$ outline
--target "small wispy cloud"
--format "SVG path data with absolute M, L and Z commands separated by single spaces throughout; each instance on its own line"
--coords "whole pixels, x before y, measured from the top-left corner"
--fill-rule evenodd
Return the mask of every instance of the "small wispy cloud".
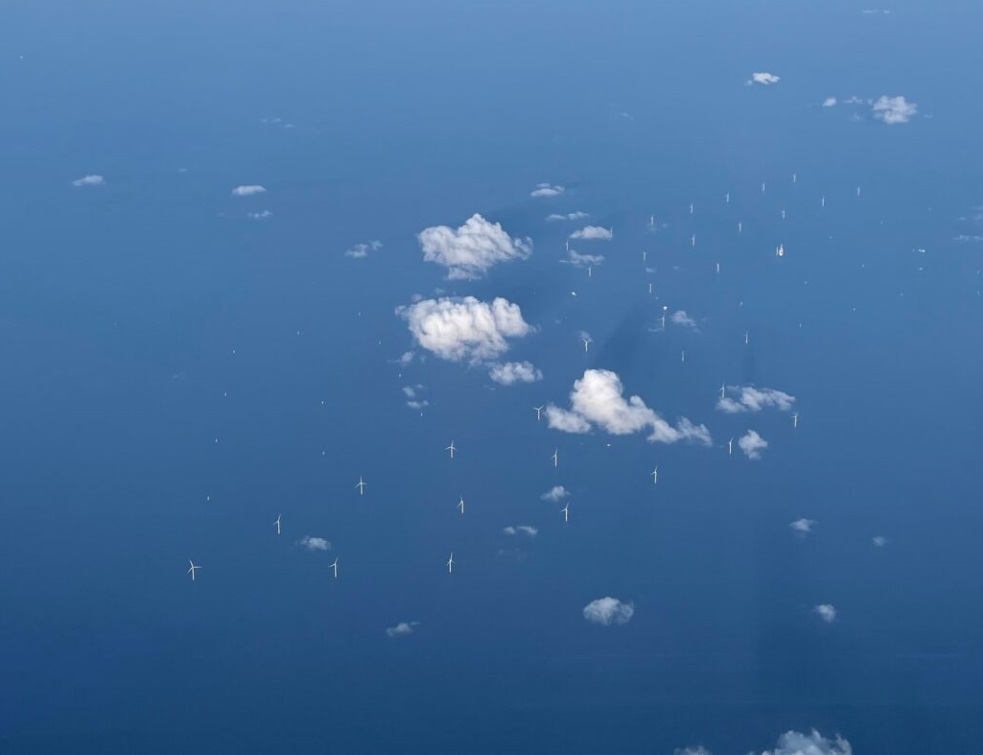
M 568 252 L 568 258 L 559 260 L 561 263 L 573 265 L 575 267 L 581 268 L 601 265 L 606 258 L 602 255 L 583 254 L 571 249 Z
M 517 362 L 495 363 L 489 367 L 489 376 L 495 382 L 505 386 L 509 386 L 519 383 L 530 383 L 542 380 L 543 376 L 542 372 L 527 361 Z
M 800 533 L 810 533 L 816 522 L 815 520 L 805 518 L 801 518 L 790 523 L 789 527 L 793 530 Z
M 394 638 L 408 635 L 413 633 L 415 629 L 422 623 L 418 621 L 412 621 L 410 622 L 400 622 L 396 625 L 385 630 L 387 637 Z
M 71 182 L 73 187 L 93 187 L 105 185 L 105 180 L 102 175 L 94 174 L 90 174 L 74 180 Z
M 251 219 L 258 220 L 267 219 L 273 216 L 272 210 L 265 209 L 260 211 L 248 212 L 247 217 Z
M 907 101 L 904 96 L 891 96 L 883 95 L 876 99 L 871 107 L 874 118 L 890 125 L 906 123 L 917 114 L 918 107 L 916 103 Z
M 880 548 L 884 547 L 887 543 L 887 538 L 879 535 L 872 538 L 872 544 L 876 547 Z
M 826 738 L 814 729 L 809 735 L 794 731 L 789 731 L 781 735 L 778 739 L 777 746 L 771 750 L 764 751 L 761 755 L 854 755 L 850 743 L 838 735 L 832 740 Z M 748 755 L 754 755 L 753 751 Z
M 639 396 L 624 397 L 624 390 L 620 378 L 615 372 L 607 370 L 587 369 L 582 378 L 575 381 L 570 394 L 571 409 L 567 410 L 548 403 L 545 413 L 550 428 L 572 433 L 587 433 L 595 425 L 608 433 L 618 435 L 632 434 L 644 430 L 650 430 L 648 442 L 674 443 L 680 441 L 696 442 L 708 446 L 712 444 L 710 433 L 704 425 L 696 425 L 686 418 L 680 418 L 674 426 L 648 407 Z
M 417 235 L 426 262 L 433 262 L 446 268 L 448 279 L 479 278 L 498 263 L 527 259 L 532 253 L 532 240 L 528 238 L 514 238 L 504 231 L 500 223 L 492 223 L 477 213 L 456 229 L 446 226 L 435 226 L 426 228 Z
M 356 259 L 361 259 L 367 257 L 369 253 L 381 249 L 383 245 L 381 241 L 377 240 L 367 242 L 357 243 L 344 252 L 345 256 Z
M 953 238 L 953 241 L 960 243 L 983 243 L 983 235 L 959 234 Z
M 569 238 L 576 240 L 611 240 L 613 237 L 613 233 L 610 229 L 599 226 L 588 225 L 570 234 Z
M 264 193 L 267 191 L 265 187 L 261 185 L 241 185 L 233 188 L 231 193 L 234 196 L 240 197 L 251 196 Z
M 312 551 L 326 551 L 331 549 L 331 543 L 324 538 L 311 536 L 305 536 L 297 541 L 298 545 Z
M 695 747 L 677 748 L 672 755 L 712 755 L 714 754 L 703 746 L 697 746 Z
M 761 452 L 768 447 L 768 442 L 761 437 L 755 430 L 748 430 L 747 433 L 738 440 L 738 446 L 750 460 L 759 460 L 761 457 Z
M 670 315 L 669 321 L 675 325 L 690 328 L 696 330 L 698 329 L 696 321 L 691 317 L 687 313 L 685 310 L 679 310 Z
M 509 349 L 508 339 L 523 337 L 534 330 L 524 320 L 519 306 L 500 297 L 488 303 L 469 296 L 460 299 L 448 298 L 420 300 L 410 305 L 397 308 L 396 313 L 408 322 L 409 329 L 419 346 L 441 358 L 450 361 L 468 360 L 473 364 L 496 359 Z
M 634 605 L 630 602 L 626 603 L 612 597 L 604 597 L 593 601 L 586 605 L 583 610 L 584 617 L 588 622 L 602 626 L 621 625 L 628 623 L 634 614 Z
M 576 211 L 564 214 L 556 214 L 558 213 L 551 214 L 546 217 L 546 221 L 550 222 L 569 221 L 581 220 L 590 217 L 588 213 L 581 211 Z
M 837 97 L 828 97 L 822 101 L 822 107 L 827 108 L 833 107 L 837 105 Z
M 413 360 L 415 356 L 414 351 L 405 351 L 400 357 L 395 360 L 394 359 L 395 363 L 402 367 L 409 365 Z
M 541 499 L 547 501 L 557 502 L 569 496 L 569 493 L 565 487 L 561 485 L 556 485 L 541 495 Z
M 539 183 L 536 187 L 530 194 L 531 197 L 538 198 L 559 196 L 565 192 L 565 187 L 558 185 L 552 185 L 548 183 Z
M 524 535 L 530 538 L 534 538 L 538 533 L 538 528 L 528 525 L 518 525 L 516 526 L 507 526 L 503 529 L 503 533 L 511 536 L 520 535 Z
M 821 604 L 813 607 L 813 612 L 817 614 L 824 622 L 831 623 L 837 618 L 837 612 L 835 608 L 832 604 Z
M 757 388 L 751 385 L 741 386 L 732 386 L 725 386 L 725 395 L 717 400 L 716 406 L 718 410 L 731 414 L 750 412 L 757 412 L 767 408 L 776 408 L 782 411 L 790 410 L 796 399 L 790 394 L 772 388 Z
M 748 83 L 751 84 L 756 84 L 764 86 L 774 85 L 780 81 L 780 76 L 767 72 L 753 72 Z

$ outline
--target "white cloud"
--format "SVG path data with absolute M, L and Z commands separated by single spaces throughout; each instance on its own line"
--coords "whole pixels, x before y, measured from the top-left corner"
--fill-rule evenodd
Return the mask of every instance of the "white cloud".
M 408 635 L 412 633 L 416 627 L 420 625 L 420 621 L 412 621 L 410 622 L 400 622 L 396 625 L 385 630 L 387 637 L 392 638 Z
M 622 625 L 627 623 L 632 617 L 634 613 L 634 603 L 626 603 L 611 597 L 605 597 L 593 601 L 583 608 L 583 616 L 588 622 L 600 625 L 607 626 L 614 624 Z
M 783 411 L 789 411 L 796 399 L 790 394 L 771 388 L 759 388 L 750 385 L 746 386 L 726 386 L 725 396 L 718 399 L 716 405 L 717 409 L 730 414 L 761 411 L 766 408 L 773 407 Z
M 497 263 L 515 260 L 523 260 L 531 256 L 533 243 L 529 238 L 522 239 L 510 237 L 498 223 L 492 223 L 476 213 L 457 229 L 446 226 L 437 226 L 426 228 L 417 235 L 425 260 L 447 267 L 449 279 L 462 279 L 481 276 Z
M 403 367 L 404 367 L 411 363 L 414 358 L 414 352 L 410 351 L 405 351 L 396 361 L 395 359 L 396 363 Z
M 249 196 L 266 193 L 266 188 L 261 185 L 241 185 L 232 189 L 232 195 L 240 197 Z
M 523 320 L 519 306 L 499 297 L 488 303 L 469 296 L 462 299 L 447 298 L 422 300 L 408 306 L 397 308 L 396 313 L 407 320 L 410 331 L 420 346 L 442 358 L 451 361 L 469 360 L 474 363 L 495 359 L 508 350 L 509 345 L 506 339 L 523 337 L 534 329 Z
M 507 386 L 517 383 L 529 383 L 538 381 L 543 379 L 542 372 L 527 361 L 515 362 L 498 363 L 491 365 L 489 372 L 490 378 L 495 382 Z
M 669 319 L 675 325 L 697 329 L 697 324 L 695 320 L 687 314 L 686 310 L 678 310 L 671 315 Z
M 376 251 L 384 246 L 380 240 L 374 240 L 369 242 L 358 243 L 344 252 L 345 256 L 357 259 L 365 258 L 372 252 Z
M 557 185 L 551 185 L 547 183 L 539 183 L 536 187 L 530 194 L 531 197 L 539 198 L 540 197 L 555 197 L 565 193 L 565 187 Z
M 105 180 L 103 176 L 96 174 L 90 174 L 74 180 L 72 181 L 72 185 L 76 187 L 88 187 L 101 186 L 105 184 Z
M 672 755 L 713 755 L 709 750 L 702 746 L 698 746 L 697 747 L 677 748 Z
M 874 546 L 879 548 L 884 547 L 887 543 L 887 539 L 883 536 L 875 536 L 871 539 Z
M 571 249 L 568 252 L 568 259 L 559 261 L 562 263 L 569 264 L 579 268 L 591 266 L 600 266 L 606 258 L 602 255 L 583 254 Z
M 768 447 L 768 442 L 761 437 L 755 430 L 748 430 L 747 433 L 738 440 L 738 446 L 745 454 L 749 459 L 756 460 L 761 459 L 761 451 Z
M 780 76 L 765 72 L 756 72 L 752 74 L 751 79 L 748 83 L 755 84 L 759 84 L 765 86 L 773 85 L 780 81 Z
M 587 218 L 590 214 L 580 211 L 575 211 L 565 214 L 551 214 L 546 217 L 547 222 L 568 221 L 572 221 Z
M 953 241 L 964 243 L 979 243 L 983 242 L 983 235 L 978 235 L 960 234 L 954 237 L 953 236 Z
M 822 103 L 822 107 L 826 108 L 833 107 L 837 105 L 837 97 L 826 97 Z
M 805 518 L 801 518 L 790 523 L 790 528 L 797 532 L 804 533 L 809 533 L 812 531 L 812 527 L 816 524 L 815 520 Z
M 527 525 L 518 525 L 516 526 L 508 526 L 503 529 L 503 533 L 511 536 L 520 535 L 525 535 L 533 539 L 538 533 L 538 529 L 535 527 Z
M 570 234 L 569 238 L 583 240 L 611 240 L 613 237 L 613 232 L 605 227 L 589 225 Z
M 891 125 L 907 123 L 911 118 L 917 114 L 917 104 L 906 100 L 904 96 L 889 96 L 883 95 L 873 102 L 872 107 L 873 116 L 886 124 Z
M 695 425 L 686 418 L 680 419 L 674 427 L 649 408 L 639 396 L 624 397 L 621 380 L 615 372 L 606 370 L 587 369 L 582 378 L 575 381 L 570 395 L 571 409 L 567 410 L 549 403 L 545 411 L 549 427 L 570 433 L 585 433 L 590 431 L 594 425 L 609 433 L 618 435 L 634 433 L 646 429 L 652 430 L 647 439 L 651 442 L 674 443 L 682 440 L 699 442 L 708 446 L 712 443 L 709 432 L 704 425 Z
M 813 612 L 817 614 L 824 622 L 829 623 L 833 622 L 837 616 L 837 612 L 834 606 L 830 604 L 822 604 L 814 607 Z
M 331 543 L 325 539 L 320 537 L 306 536 L 297 541 L 297 544 L 312 551 L 326 551 L 331 549 Z
M 248 218 L 258 220 L 271 218 L 273 214 L 269 209 L 265 209 L 257 212 L 248 212 L 247 215 Z
M 779 736 L 776 749 L 763 751 L 762 755 L 852 755 L 853 751 L 848 741 L 837 735 L 834 740 L 829 740 L 814 729 L 809 735 L 793 731 L 789 731 Z
M 569 493 L 565 487 L 561 485 L 558 485 L 553 487 L 541 496 L 542 500 L 557 502 L 569 496 Z

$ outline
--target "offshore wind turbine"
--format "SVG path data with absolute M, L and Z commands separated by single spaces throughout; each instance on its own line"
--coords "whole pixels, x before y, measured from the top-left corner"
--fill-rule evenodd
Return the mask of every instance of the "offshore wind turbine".
M 454 458 L 455 447 L 453 439 L 449 446 L 444 449 L 448 450 L 450 454 L 450 459 Z
M 333 563 L 328 567 L 333 569 L 333 578 L 337 579 L 338 575 L 338 562 L 340 558 L 336 557 Z
M 732 455 L 733 444 L 734 438 L 732 437 L 728 442 L 728 455 Z
M 537 414 L 537 420 L 538 422 L 541 418 L 541 413 L 542 411 L 545 407 L 545 405 L 541 405 L 543 406 L 533 407 Z
M 454 562 L 453 556 L 453 552 L 451 552 L 450 557 L 447 563 L 448 571 L 448 573 L 452 573 Z
M 464 513 L 465 503 L 462 495 L 459 502 L 457 506 L 459 509 L 461 514 L 463 514 Z
M 653 478 L 653 485 L 657 484 L 658 474 L 658 466 L 657 464 L 651 473 L 650 473 Z
M 554 463 L 554 467 L 558 467 L 558 449 L 556 449 L 551 457 Z
M 725 390 L 726 388 L 725 383 L 722 383 L 720 389 L 720 397 L 722 400 L 725 396 Z
M 588 346 L 592 341 L 589 335 L 583 334 L 581 337 L 584 343 L 585 353 L 588 351 Z
M 795 411 L 792 416 L 793 420 L 793 428 L 797 428 L 798 422 L 799 412 Z
M 742 223 L 740 220 L 737 224 L 738 233 L 740 234 L 742 231 Z
M 279 535 L 281 534 L 281 520 L 282 514 L 279 514 L 277 518 L 273 524 L 275 525 L 276 529 L 276 534 Z
M 196 569 L 197 570 L 203 567 L 196 565 L 189 559 L 190 566 L 188 572 L 191 576 L 192 581 L 196 581 L 195 580 Z
M 354 487 L 358 489 L 360 495 L 364 495 L 364 488 L 367 486 L 360 475 L 359 481 Z
M 563 508 L 561 510 L 564 516 L 564 523 L 568 522 L 569 505 L 568 501 Z

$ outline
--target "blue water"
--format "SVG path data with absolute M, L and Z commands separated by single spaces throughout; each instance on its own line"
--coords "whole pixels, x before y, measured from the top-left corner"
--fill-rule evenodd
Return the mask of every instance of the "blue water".
M 244 2 L 196 1 L 151 8 L 124 2 L 23 4 L 0 11 L 0 167 L 0 396 L 4 396 L 0 445 L 0 752 L 85 752 L 655 752 L 701 743 L 719 755 L 771 748 L 783 730 L 841 732 L 859 753 L 971 752 L 981 730 L 983 628 L 977 548 L 983 317 L 982 245 L 952 238 L 982 234 L 983 181 L 974 126 L 983 112 L 969 82 L 983 63 L 975 37 L 983 12 L 973 3 L 896 3 L 890 15 L 862 15 L 855 3 L 694 2 L 669 9 L 645 2 Z M 485 370 L 422 355 L 394 308 L 437 292 L 516 301 L 537 332 L 515 342 L 506 358 L 533 361 L 545 377 L 535 385 L 494 386 Z M 586 368 L 610 369 L 662 416 L 707 423 L 716 446 L 652 445 L 643 436 L 565 435 L 534 421 L 533 405 L 561 404 Z M 475 211 L 536 243 L 531 259 L 499 266 L 481 281 L 446 281 L 437 265 L 424 264 L 414 235 L 431 224 L 459 225 Z M 728 416 L 713 409 L 720 382 L 774 387 L 796 395 L 800 427 L 781 412 Z M 545 223 L 546 214 L 577 210 L 616 230 L 615 240 L 574 245 L 608 257 L 593 273 L 559 264 L 572 223 Z M 889 126 L 871 119 L 868 106 L 819 107 L 825 97 L 904 95 L 920 107 L 909 123 Z M 635 603 L 627 626 L 589 626 L 581 608 L 607 594 Z M 770 442 L 760 462 L 726 454 L 722 444 L 752 427 Z M 697 318 L 700 329 L 653 332 L 664 304 Z M 539 495 L 557 483 L 571 490 L 569 524 Z M 529 199 L 540 180 L 568 187 L 561 199 Z M 304 534 L 328 538 L 332 552 L 308 552 L 295 544 Z M 429 407 L 409 410 L 401 387 L 419 384 Z M 360 261 L 342 252 L 374 238 L 385 246 Z M 744 85 L 760 69 L 783 76 L 772 88 Z M 803 516 L 818 521 L 814 533 L 797 538 L 787 524 Z M 501 534 L 516 523 L 540 529 L 532 541 Z M 387 639 L 385 628 L 419 620 L 411 636 Z M 232 198 L 231 187 L 258 182 L 268 193 Z M 827 626 L 811 610 L 827 601 L 839 615 Z M 101 173 L 105 186 L 72 188 L 72 179 Z M 204 567 L 193 584 L 184 573 L 189 557 Z M 419 356 L 405 368 L 393 362 L 408 349 Z M 578 332 L 595 339 L 585 356 Z

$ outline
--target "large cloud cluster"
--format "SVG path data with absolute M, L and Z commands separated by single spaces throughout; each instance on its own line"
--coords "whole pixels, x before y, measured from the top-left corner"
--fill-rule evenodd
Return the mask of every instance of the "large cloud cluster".
M 680 441 L 688 441 L 711 445 L 710 433 L 704 425 L 696 425 L 684 417 L 673 426 L 648 407 L 638 395 L 625 398 L 621 380 L 615 372 L 607 370 L 587 369 L 582 378 L 575 381 L 570 395 L 571 409 L 565 409 L 552 404 L 548 405 L 545 412 L 550 428 L 573 433 L 587 433 L 595 426 L 609 433 L 617 435 L 631 434 L 644 430 L 650 430 L 649 442 L 674 443 Z
M 426 261 L 435 263 L 447 268 L 449 279 L 480 278 L 497 263 L 527 259 L 532 253 L 532 241 L 528 238 L 523 239 L 510 237 L 498 223 L 491 223 L 479 214 L 475 214 L 457 229 L 446 226 L 435 226 L 424 229 L 417 236 Z
M 725 395 L 720 397 L 717 402 L 717 409 L 731 414 L 749 412 L 756 412 L 771 407 L 784 411 L 791 409 L 796 397 L 784 392 L 769 388 L 757 388 L 750 385 L 745 386 L 725 386 Z

